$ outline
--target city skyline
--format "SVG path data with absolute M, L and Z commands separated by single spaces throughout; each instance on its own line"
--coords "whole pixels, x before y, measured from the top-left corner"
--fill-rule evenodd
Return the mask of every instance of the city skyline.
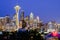
M 59 0 L 44 0 L 46 1 L 42 0 L 44 1 L 38 0 L 26 0 L 28 1 L 22 0 L 18 0 L 18 3 L 16 0 L 11 0 L 13 1 L 9 0 L 1 0 L 0 3 L 0 17 L 5 16 L 8 14 L 9 16 L 10 14 L 10 18 L 11 16 L 12 18 L 15 13 L 14 6 L 18 5 L 16 4 L 19 3 L 18 4 L 21 8 L 20 13 L 22 9 L 23 11 L 24 9 L 25 15 L 25 16 L 30 15 L 30 14 L 32 11 L 35 17 L 37 16 L 41 17 L 39 18 L 45 22 L 52 20 L 54 20 L 58 22 L 59 24 L 60 22 L 60 7 L 59 3 L 60 5 Z

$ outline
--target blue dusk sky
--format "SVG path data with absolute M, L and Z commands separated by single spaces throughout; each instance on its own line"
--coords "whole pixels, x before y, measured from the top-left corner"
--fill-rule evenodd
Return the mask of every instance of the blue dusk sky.
M 32 13 L 36 16 L 34 17 L 38 16 L 41 17 L 39 18 L 45 22 L 52 20 L 54 20 L 59 23 L 60 23 L 60 0 L 0 0 L 0 17 L 3 17 L 7 15 L 7 13 L 10 17 L 14 17 L 13 16 L 15 13 L 14 6 L 16 6 L 18 4 L 21 8 L 20 12 L 22 10 L 24 10 L 25 14 L 25 16 L 30 15 L 30 12 L 34 12 Z

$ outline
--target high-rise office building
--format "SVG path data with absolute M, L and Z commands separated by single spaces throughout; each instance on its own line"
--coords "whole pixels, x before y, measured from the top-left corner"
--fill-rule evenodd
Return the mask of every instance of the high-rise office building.
M 0 21 L 0 32 L 2 29 L 2 25 L 3 27 L 2 21 Z
M 29 27 L 29 16 L 26 16 L 24 19 L 26 23 L 27 27 Z
M 57 24 L 57 28 L 60 33 L 60 24 Z
M 24 20 L 24 12 L 23 9 L 20 15 L 20 20 Z
M 36 19 L 37 19 L 37 23 L 41 22 L 40 21 L 39 16 L 37 16 Z
M 34 16 L 32 12 L 30 14 L 30 20 L 33 20 L 34 18 Z
M 18 15 L 14 14 L 13 19 L 12 21 L 15 23 L 16 26 L 16 16 Z
M 25 28 L 27 26 L 25 20 L 22 20 L 22 28 Z
M 5 23 L 10 23 L 11 21 L 10 17 L 9 16 L 5 16 Z
M 22 21 L 20 20 L 19 24 L 19 28 L 22 28 Z
M 29 16 L 26 16 L 24 19 L 26 22 L 29 21 Z
M 37 27 L 37 20 L 35 19 L 34 18 L 33 27 Z
M 26 27 L 26 23 L 24 19 L 24 10 L 22 10 L 20 16 L 20 25 L 19 23 L 20 27 L 21 28 L 25 28 Z
M 34 16 L 32 12 L 30 14 L 30 22 L 29 22 L 31 27 L 33 27 Z

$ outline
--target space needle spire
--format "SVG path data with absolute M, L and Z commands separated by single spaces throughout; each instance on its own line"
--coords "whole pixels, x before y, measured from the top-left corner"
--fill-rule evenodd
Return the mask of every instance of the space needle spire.
M 18 29 L 19 27 L 19 10 L 22 8 L 17 4 L 14 8 L 16 12 L 16 25 Z M 19 0 L 17 0 L 17 1 L 18 1 Z

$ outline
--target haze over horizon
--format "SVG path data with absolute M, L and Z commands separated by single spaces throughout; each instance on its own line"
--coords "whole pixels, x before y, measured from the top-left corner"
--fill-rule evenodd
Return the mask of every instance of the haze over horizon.
M 0 0 L 0 17 L 3 17 L 7 15 L 7 14 L 11 16 L 9 17 L 13 17 L 13 16 L 15 13 L 14 5 L 15 7 L 17 4 L 21 7 L 20 14 L 22 9 L 23 11 L 24 9 L 25 15 L 25 16 L 30 15 L 31 12 L 34 12 L 32 13 L 36 16 L 34 17 L 38 16 L 41 17 L 39 18 L 45 22 L 52 20 L 54 20 L 59 23 L 60 23 L 60 0 Z

